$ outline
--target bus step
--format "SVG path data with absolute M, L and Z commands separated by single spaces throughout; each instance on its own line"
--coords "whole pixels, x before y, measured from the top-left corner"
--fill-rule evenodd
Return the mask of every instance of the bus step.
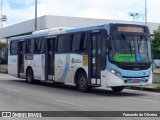
M 99 84 L 89 84 L 89 86 L 97 87 L 101 87 L 101 85 Z
M 52 80 L 45 80 L 46 83 L 54 83 L 56 81 Z
M 23 76 L 19 76 L 20 79 L 25 79 L 25 77 Z

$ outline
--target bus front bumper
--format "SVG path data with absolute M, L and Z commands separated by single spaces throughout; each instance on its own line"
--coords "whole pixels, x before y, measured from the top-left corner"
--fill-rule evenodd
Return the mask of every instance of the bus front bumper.
M 147 85 L 152 84 L 152 75 L 153 77 L 152 73 L 149 77 L 136 77 L 138 78 L 132 77 L 134 78 L 130 77 L 118 77 L 113 74 L 110 72 L 106 70 L 104 71 L 102 71 L 101 74 L 101 86 L 104 87 L 120 86 L 140 86 L 144 85 L 143 86 Z

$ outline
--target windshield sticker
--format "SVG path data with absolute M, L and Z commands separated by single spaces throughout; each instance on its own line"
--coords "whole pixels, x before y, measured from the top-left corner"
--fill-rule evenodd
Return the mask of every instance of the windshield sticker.
M 136 61 L 138 62 L 142 62 L 142 57 L 139 55 L 136 56 Z
M 116 62 L 135 62 L 135 55 L 127 54 L 115 54 L 115 56 L 114 57 Z
M 83 66 L 88 66 L 88 57 L 89 56 L 85 55 L 83 57 Z

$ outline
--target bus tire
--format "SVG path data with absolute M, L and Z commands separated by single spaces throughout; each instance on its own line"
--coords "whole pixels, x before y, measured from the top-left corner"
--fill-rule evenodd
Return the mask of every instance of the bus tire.
M 112 87 L 110 88 L 114 91 L 112 92 L 121 92 L 124 88 L 124 86 L 118 86 L 114 87 Z
M 26 75 L 26 82 L 30 84 L 32 84 L 34 82 L 34 78 L 33 71 L 30 67 L 28 70 L 27 68 Z
M 76 87 L 77 87 L 79 91 L 84 92 L 89 92 L 91 90 L 91 86 L 88 85 L 87 78 L 86 74 L 83 72 L 82 72 L 78 75 L 78 79 L 76 83 Z

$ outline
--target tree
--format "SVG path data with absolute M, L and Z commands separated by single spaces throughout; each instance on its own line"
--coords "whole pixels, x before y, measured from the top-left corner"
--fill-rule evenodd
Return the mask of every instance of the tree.
M 5 47 L 6 47 L 7 44 L 5 43 L 0 42 L 0 50 Z
M 154 33 L 152 41 L 152 53 L 155 54 L 160 54 L 160 25 L 157 30 L 154 30 Z

